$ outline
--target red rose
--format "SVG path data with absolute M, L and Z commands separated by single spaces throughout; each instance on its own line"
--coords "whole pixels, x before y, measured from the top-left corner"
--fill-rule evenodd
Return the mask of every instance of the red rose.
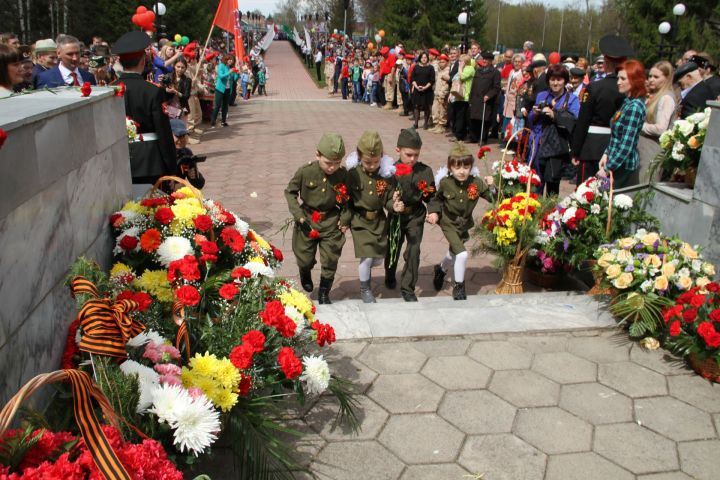
M 295 354 L 291 347 L 282 347 L 278 355 L 278 362 L 282 370 L 286 377 L 291 380 L 298 377 L 302 372 L 302 364 Z
M 233 348 L 229 356 L 230 361 L 237 369 L 242 370 L 246 369 L 250 367 L 252 363 L 253 351 L 249 345 L 242 344 Z
M 245 240 L 239 232 L 235 228 L 225 227 L 222 231 L 220 236 L 224 243 L 229 246 L 232 251 L 236 253 L 240 253 L 245 247 Z
M 194 286 L 189 285 L 185 285 L 175 290 L 176 297 L 183 305 L 188 306 L 194 306 L 198 304 L 200 300 L 200 295 L 198 291 Z
M 120 240 L 119 245 L 123 250 L 130 251 L 134 250 L 138 246 L 139 241 L 136 237 L 128 235 L 124 235 Z
M 279 262 L 283 262 L 284 258 L 284 257 L 281 250 L 274 246 L 271 246 L 272 252 L 275 259 Z
M 720 287 L 717 283 L 713 282 L 712 282 L 707 285 L 706 285 L 705 289 L 709 291 L 710 292 L 716 293 L 717 292 L 720 290 Z
M 114 228 L 118 228 L 124 221 L 125 220 L 122 214 L 118 213 L 115 213 L 110 216 L 109 222 L 110 220 L 110 225 Z
M 250 270 L 243 267 L 236 267 L 231 273 L 231 277 L 235 278 L 236 279 L 249 278 L 253 275 L 252 274 Z
M 205 232 L 210 230 L 213 226 L 211 218 L 207 215 L 199 215 L 193 219 L 194 226 L 197 230 Z
M 677 320 L 673 322 L 672 323 L 669 328 L 669 333 L 671 337 L 675 337 L 679 335 L 681 332 L 681 325 L 680 321 Z
M 576 220 L 583 220 L 586 216 L 586 212 L 584 209 L 580 208 L 577 208 L 575 216 Z
M 243 344 L 249 345 L 252 349 L 254 353 L 259 353 L 263 351 L 265 346 L 266 337 L 263 333 L 257 330 L 251 330 L 242 336 L 242 340 Z
M 591 191 L 587 191 L 583 193 L 583 196 L 587 202 L 592 202 L 594 199 L 595 194 Z
M 320 238 L 320 234 L 318 230 L 312 228 L 308 235 L 310 239 L 316 239 Z
M 709 317 L 711 321 L 720 323 L 720 309 L 714 309 L 709 313 Z
M 693 295 L 691 299 L 690 300 L 690 304 L 695 307 L 699 307 L 703 305 L 705 302 L 705 296 L 703 295 Z
M 219 289 L 219 295 L 226 300 L 230 301 L 239 293 L 239 289 L 234 283 L 228 283 L 224 285 Z
M 398 177 L 406 176 L 411 174 L 414 168 L 410 165 L 401 163 L 397 163 L 395 166 L 395 176 Z
M 162 207 L 157 210 L 154 216 L 155 220 L 164 225 L 167 225 L 174 219 L 175 215 L 169 207 Z
M 82 97 L 86 97 L 90 96 L 92 89 L 91 84 L 88 82 L 84 82 L 81 88 L 81 93 Z
M 698 310 L 694 308 L 690 308 L 692 309 L 688 309 L 683 312 L 683 319 L 686 323 L 690 323 L 694 322 L 697 317 Z
M 250 376 L 242 375 L 241 380 L 239 384 L 239 390 L 240 396 L 247 396 L 252 386 L 252 377 Z

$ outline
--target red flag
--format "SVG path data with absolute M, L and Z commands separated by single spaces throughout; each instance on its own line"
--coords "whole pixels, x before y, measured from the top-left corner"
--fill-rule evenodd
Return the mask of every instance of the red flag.
M 230 33 L 234 33 L 235 29 L 235 13 L 237 10 L 237 0 L 220 0 L 213 22 L 214 25 Z

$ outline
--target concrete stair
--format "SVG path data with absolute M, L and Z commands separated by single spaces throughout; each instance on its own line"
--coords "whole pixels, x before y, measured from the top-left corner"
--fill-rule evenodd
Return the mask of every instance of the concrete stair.
M 317 316 L 321 322 L 332 324 L 339 339 L 423 337 L 491 333 L 591 329 L 615 327 L 616 323 L 603 304 L 593 297 L 577 292 L 544 292 L 515 295 L 472 295 L 465 301 L 455 301 L 450 297 L 421 297 L 418 302 L 405 302 L 401 299 L 379 299 L 377 304 L 365 304 L 358 300 L 337 300 L 331 305 L 317 305 Z

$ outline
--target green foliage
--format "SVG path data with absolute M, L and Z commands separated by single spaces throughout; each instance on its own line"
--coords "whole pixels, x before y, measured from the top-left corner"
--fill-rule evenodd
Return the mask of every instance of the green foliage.
M 620 325 L 628 325 L 630 337 L 639 338 L 648 335 L 656 335 L 661 331 L 664 326 L 662 315 L 663 308 L 673 305 L 673 301 L 666 297 L 662 297 L 652 292 L 646 294 L 634 292 L 620 294 L 610 306 L 609 311 L 614 315 L 620 319 Z
M 34 427 L 29 425 L 22 430 L 18 434 L 11 438 L 6 437 L 0 440 L 0 465 L 4 465 L 10 467 L 10 471 L 16 471 L 28 451 L 39 442 L 45 430 L 42 430 L 33 437 Z
M 71 267 L 66 279 L 66 286 L 70 288 L 70 282 L 77 276 L 81 276 L 94 284 L 97 288 L 101 295 L 109 288 L 108 279 L 108 275 L 101 270 L 100 266 L 96 262 L 85 257 L 80 257 Z M 88 300 L 91 298 L 88 294 L 78 294 L 75 299 L 78 309 Z
M 340 406 L 335 419 L 333 427 L 340 426 L 346 426 L 355 434 L 359 432 L 361 428 L 355 411 L 360 407 L 351 389 L 353 383 L 342 378 L 332 377 L 328 387 L 331 393 L 335 395 L 338 401 Z
M 125 375 L 115 364 L 115 360 L 108 357 L 93 356 L 93 360 L 97 385 L 106 397 L 117 414 L 131 424 L 139 427 L 143 427 L 143 420 L 136 410 L 139 399 L 138 380 L 137 375 Z M 120 429 L 125 437 L 134 441 L 142 440 L 125 424 L 121 424 Z M 152 426 L 150 421 L 147 426 Z

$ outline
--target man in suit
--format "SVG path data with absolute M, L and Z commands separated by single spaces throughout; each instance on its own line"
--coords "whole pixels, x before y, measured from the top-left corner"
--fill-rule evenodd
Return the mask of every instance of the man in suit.
M 150 61 L 146 50 L 152 40 L 142 31 L 132 31 L 121 36 L 113 47 L 113 53 L 119 56 L 119 60 L 123 68 L 123 72 L 116 83 L 125 85 L 124 101 L 126 114 L 130 119 L 138 124 L 138 139 L 129 143 L 132 182 L 136 184 L 153 184 L 160 176 L 171 175 L 178 176 L 179 172 L 176 160 L 176 151 L 169 118 L 162 107 L 166 97 L 165 90 L 145 80 L 144 70 Z
M 459 51 L 457 47 L 452 47 L 449 51 L 449 73 L 447 82 L 448 84 L 448 92 L 450 91 L 453 77 L 459 72 Z M 453 128 L 453 124 L 455 112 L 455 106 L 453 102 L 448 102 L 447 107 L 447 128 L 446 137 L 454 137 Z
M 80 43 L 78 39 L 69 35 L 60 35 L 57 40 L 57 53 L 59 61 L 58 65 L 39 74 L 37 78 L 37 89 L 46 87 L 51 88 L 65 86 L 82 86 L 85 82 L 89 82 L 92 86 L 96 84 L 94 77 L 86 70 L 78 68 L 80 61 L 81 54 L 80 49 Z
M 712 92 L 707 83 L 703 81 L 703 75 L 697 63 L 690 61 L 680 66 L 674 74 L 674 82 L 679 84 L 681 91 L 681 100 L 679 106 L 679 118 L 684 119 L 691 115 L 700 111 L 704 110 L 707 101 L 715 99 Z

